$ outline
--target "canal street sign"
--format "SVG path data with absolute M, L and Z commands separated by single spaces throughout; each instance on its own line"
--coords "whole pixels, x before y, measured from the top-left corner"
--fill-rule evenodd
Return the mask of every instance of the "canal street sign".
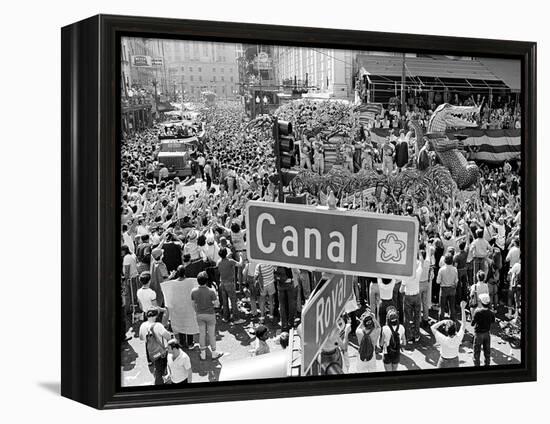
M 314 293 L 307 302 L 302 313 L 302 326 L 303 330 L 302 339 L 303 344 L 302 351 L 302 375 L 305 375 L 320 352 L 323 346 L 336 326 L 336 322 L 345 309 L 346 303 L 353 297 L 353 287 L 350 276 L 336 275 L 332 275 L 326 279 L 322 279 L 318 284 L 323 284 L 317 293 Z
M 379 214 L 358 211 L 334 210 L 311 206 L 254 201 L 247 203 L 246 216 L 248 255 L 250 259 L 260 262 L 304 269 L 319 270 L 335 273 L 392 278 L 407 278 L 414 276 L 416 264 L 418 229 L 418 221 L 414 217 Z

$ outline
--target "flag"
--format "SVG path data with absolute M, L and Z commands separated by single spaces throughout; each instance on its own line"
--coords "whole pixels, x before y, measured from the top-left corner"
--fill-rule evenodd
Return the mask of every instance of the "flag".
M 367 123 L 375 120 L 375 116 L 380 114 L 382 110 L 382 103 L 367 103 L 362 105 L 358 108 L 359 112 L 359 122 L 364 125 L 369 124 Z

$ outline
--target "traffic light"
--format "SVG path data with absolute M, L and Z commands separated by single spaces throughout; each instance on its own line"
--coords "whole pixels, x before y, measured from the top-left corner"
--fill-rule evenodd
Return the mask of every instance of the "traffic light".
M 277 158 L 279 168 L 284 169 L 292 168 L 296 165 L 296 161 L 294 149 L 294 139 L 292 135 L 292 124 L 287 121 L 281 121 L 276 118 L 273 127 L 273 135 L 275 142 L 275 154 Z

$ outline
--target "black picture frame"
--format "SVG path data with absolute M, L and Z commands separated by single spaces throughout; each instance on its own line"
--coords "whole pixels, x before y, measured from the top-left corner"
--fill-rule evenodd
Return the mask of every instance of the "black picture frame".
M 526 42 L 266 25 L 105 15 L 98 15 L 62 28 L 61 98 L 62 132 L 62 321 L 61 394 L 97 409 L 317 395 L 530 381 L 536 380 L 537 357 L 536 326 L 536 42 Z M 120 368 L 117 315 L 119 309 L 119 207 L 120 49 L 120 36 L 136 36 L 232 42 L 257 43 L 368 50 L 497 57 L 521 60 L 522 120 L 522 205 L 521 244 L 524 279 L 529 283 L 523 285 L 522 360 L 521 365 L 399 372 L 365 377 L 360 374 L 325 377 L 192 384 L 188 389 L 152 388 L 120 388 Z

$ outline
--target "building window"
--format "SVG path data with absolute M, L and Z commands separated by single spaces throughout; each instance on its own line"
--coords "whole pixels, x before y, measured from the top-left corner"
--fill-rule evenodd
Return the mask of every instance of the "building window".
M 233 76 L 230 77 L 230 82 L 233 82 Z
M 190 66 L 189 69 L 190 73 L 191 72 L 193 71 L 193 67 Z
M 224 79 L 224 76 L 221 76 L 221 80 L 223 83 Z
M 216 68 L 214 66 L 212 69 L 212 72 L 216 72 Z
M 202 81 L 202 76 L 199 76 L 199 81 Z
M 216 82 L 216 76 L 213 76 L 213 82 Z
M 221 68 L 220 71 L 222 73 L 224 73 L 224 68 Z
M 181 71 L 185 71 L 185 67 L 183 65 L 181 68 Z
M 190 79 L 190 81 L 194 81 L 194 78 L 191 74 Z
M 202 72 L 202 68 L 200 67 L 198 67 L 198 72 Z

